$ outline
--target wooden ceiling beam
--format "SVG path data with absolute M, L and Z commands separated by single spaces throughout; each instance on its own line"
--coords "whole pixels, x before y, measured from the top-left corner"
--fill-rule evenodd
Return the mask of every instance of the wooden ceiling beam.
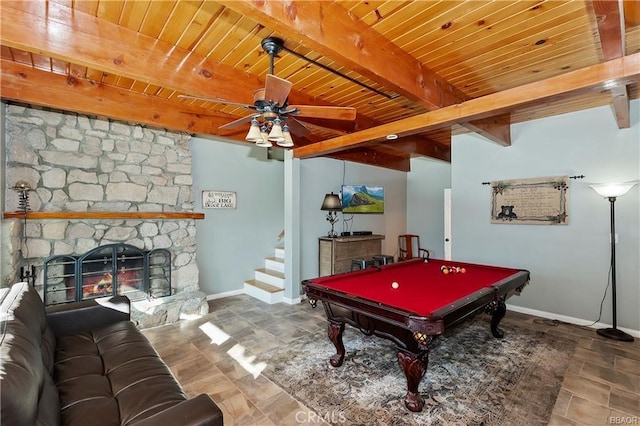
M 469 99 L 465 94 L 411 55 L 388 40 L 382 35 L 351 14 L 339 4 L 332 2 L 310 1 L 283 1 L 223 0 L 218 2 L 228 8 L 272 29 L 287 39 L 293 39 L 346 67 L 394 91 L 427 109 L 431 110 L 459 103 Z M 490 121 L 483 125 L 479 119 L 474 123 L 460 123 L 470 130 L 502 145 L 510 145 L 510 123 L 499 125 Z M 499 139 L 497 135 L 502 135 L 503 139 Z
M 232 116 L 207 109 L 178 104 L 164 99 L 102 84 L 98 84 L 91 80 L 65 76 L 35 69 L 30 66 L 17 63 L 4 59 L 0 59 L 0 84 L 2 88 L 2 97 L 11 100 L 73 112 L 99 116 L 130 122 L 135 122 L 189 133 L 214 134 L 218 133 L 218 127 L 228 122 Z M 243 136 L 228 137 L 243 141 Z
M 257 75 L 241 71 L 172 45 L 53 2 L 10 2 L 0 1 L 2 29 L 0 39 L 2 45 L 69 62 L 73 65 L 79 65 L 122 76 L 182 93 L 209 98 L 220 98 L 233 102 L 246 103 L 256 89 L 264 87 L 264 81 Z M 303 92 L 292 90 L 290 96 L 296 104 L 319 104 L 317 100 Z M 359 128 L 371 127 L 372 120 L 359 114 L 355 122 Z M 188 103 L 175 101 L 175 106 Z M 25 37 L 25 28 L 29 28 L 29 35 Z
M 368 148 L 360 148 L 356 150 L 350 150 L 332 154 L 328 156 L 335 159 L 354 162 L 406 172 L 410 172 L 410 156 L 407 154 L 392 154 L 381 152 L 377 150 Z
M 412 135 L 395 141 L 386 142 L 379 144 L 388 149 L 408 154 L 428 157 L 441 160 L 448 162 L 451 162 L 451 148 L 428 138 L 428 137 L 421 135 Z
M 640 25 L 640 3 L 636 0 L 624 0 L 623 3 L 625 26 L 628 31 Z
M 464 94 L 433 71 L 379 33 L 351 14 L 338 3 L 319 1 L 284 1 L 222 0 L 217 2 L 277 32 L 286 39 L 296 40 L 311 49 L 362 75 L 375 81 L 431 110 L 456 103 L 465 98 Z
M 591 3 L 595 14 L 598 30 L 601 45 L 604 59 L 609 60 L 623 57 L 625 53 L 625 48 L 624 35 L 625 30 L 621 23 L 621 12 L 622 0 L 615 1 L 607 0 L 593 0 Z M 626 87 L 616 86 L 611 89 L 612 102 L 611 104 L 617 124 L 620 129 L 630 127 L 630 105 Z
M 471 121 L 463 124 L 463 126 L 482 135 L 486 138 L 502 146 L 511 146 L 511 135 L 510 131 L 511 119 L 511 114 L 507 113 L 507 114 L 496 115 L 488 119 Z
M 2 18 L 2 30 L 0 37 L 2 45 L 46 56 L 151 84 L 194 95 L 225 99 L 234 102 L 245 102 L 248 95 L 264 84 L 249 73 L 239 73 L 231 67 L 220 64 L 156 39 L 52 2 L 1 2 Z M 28 27 L 28 37 L 24 32 Z
M 402 137 L 422 133 L 456 124 L 485 118 L 498 114 L 506 114 L 516 108 L 544 101 L 555 100 L 590 91 L 604 88 L 609 85 L 637 83 L 640 79 L 640 52 L 546 79 L 470 100 L 458 105 L 453 105 L 347 135 L 294 149 L 294 158 L 306 158 L 327 155 L 338 151 L 376 142 L 383 142 L 387 134 L 396 134 Z

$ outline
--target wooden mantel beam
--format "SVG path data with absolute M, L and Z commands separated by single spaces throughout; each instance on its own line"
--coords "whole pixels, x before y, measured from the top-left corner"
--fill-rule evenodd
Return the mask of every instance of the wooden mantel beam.
M 402 137 L 430 131 L 460 123 L 511 112 L 514 108 L 546 100 L 568 97 L 587 91 L 636 82 L 640 79 L 640 53 L 630 55 L 536 82 L 470 100 L 457 105 L 450 106 L 354 133 L 294 149 L 294 157 L 299 158 L 316 157 L 374 142 L 382 142 L 388 134 L 396 134 Z

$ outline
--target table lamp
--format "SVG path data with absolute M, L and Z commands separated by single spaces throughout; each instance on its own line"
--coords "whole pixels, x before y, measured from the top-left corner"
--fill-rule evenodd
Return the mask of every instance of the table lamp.
M 341 201 L 338 195 L 337 195 L 332 192 L 330 194 L 326 194 L 321 207 L 321 210 L 328 211 L 326 219 L 331 225 L 331 229 L 328 234 L 328 237 L 334 238 L 337 237 L 337 233 L 334 230 L 334 224 L 339 220 L 337 216 L 337 212 L 342 210 L 341 205 Z
M 620 341 L 631 342 L 635 339 L 630 335 L 621 330 L 617 329 L 617 315 L 616 292 L 616 260 L 615 245 L 616 241 L 615 234 L 615 210 L 614 205 L 617 197 L 621 196 L 628 192 L 637 182 L 613 184 L 594 184 L 589 186 L 600 195 L 606 198 L 610 201 L 610 215 L 611 233 L 610 237 L 611 245 L 611 274 L 612 296 L 612 304 L 613 328 L 598 329 L 597 334 L 604 337 Z

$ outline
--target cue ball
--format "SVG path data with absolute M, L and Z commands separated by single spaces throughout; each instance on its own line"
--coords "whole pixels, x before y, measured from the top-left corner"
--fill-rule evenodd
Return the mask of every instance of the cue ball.
M 392 282 L 391 286 L 393 287 L 391 288 L 397 289 L 399 286 L 400 285 L 396 282 Z

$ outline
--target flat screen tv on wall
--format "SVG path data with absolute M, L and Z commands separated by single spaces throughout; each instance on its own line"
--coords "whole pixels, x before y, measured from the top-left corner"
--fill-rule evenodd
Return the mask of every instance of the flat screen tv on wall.
M 342 185 L 342 212 L 348 214 L 380 214 L 384 213 L 384 188 L 381 186 L 355 185 Z

